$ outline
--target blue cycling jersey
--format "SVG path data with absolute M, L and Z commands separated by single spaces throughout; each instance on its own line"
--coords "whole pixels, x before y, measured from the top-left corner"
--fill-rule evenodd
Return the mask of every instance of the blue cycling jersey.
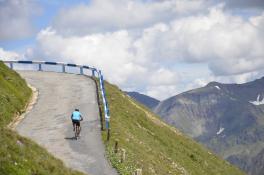
M 81 120 L 81 113 L 78 111 L 74 111 L 72 114 L 72 120 Z

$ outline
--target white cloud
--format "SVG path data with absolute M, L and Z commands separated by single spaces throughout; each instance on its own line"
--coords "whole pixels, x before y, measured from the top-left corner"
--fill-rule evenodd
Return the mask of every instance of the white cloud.
M 209 14 L 188 17 L 174 20 L 169 24 L 161 24 L 145 29 L 143 35 L 136 43 L 141 53 L 138 55 L 143 55 L 148 58 L 154 58 L 157 60 L 162 60 L 163 62 L 174 63 L 178 61 L 182 61 L 191 63 L 200 62 L 209 64 L 209 67 L 215 75 L 231 75 L 245 73 L 264 68 L 264 21 L 264 13 L 260 16 L 252 18 L 248 21 L 240 17 L 225 13 L 222 6 L 211 8 Z
M 202 87 L 213 81 L 219 82 L 222 83 L 227 83 L 227 84 L 231 83 L 235 83 L 240 84 L 248 82 L 256 79 L 264 75 L 264 71 L 252 71 L 254 72 L 247 73 L 237 74 L 239 75 L 221 76 L 209 75 L 205 77 L 201 78 L 197 78 L 192 81 L 192 82 L 188 84 L 186 89 L 189 90 L 197 88 Z
M 180 77 L 179 77 L 180 75 L 175 72 L 168 69 L 163 68 L 159 68 L 159 69 L 154 71 L 152 74 L 152 75 L 149 76 L 149 80 L 148 80 L 150 85 L 157 85 L 155 86 L 162 85 L 170 85 L 175 84 L 179 81 Z
M 35 3 L 33 1 L 29 0 L 1 0 L 0 3 L 0 40 L 7 41 L 5 40 L 20 39 L 31 36 L 34 32 L 34 27 L 33 27 L 31 19 L 32 19 L 32 15 L 36 15 L 37 14 L 39 9 Z
M 213 79 L 215 79 L 217 81 L 225 83 L 235 83 L 240 84 L 245 83 L 249 81 L 253 80 L 260 77 L 261 76 L 263 76 L 263 72 L 259 71 L 253 71 L 253 72 L 238 74 L 239 75 L 223 76 L 213 77 Z
M 180 92 L 178 88 L 177 90 L 177 85 L 159 85 L 157 86 L 147 86 L 145 94 L 158 99 L 163 100 L 170 97 L 175 95 Z
M 216 79 L 209 77 L 205 78 L 199 78 L 195 79 L 190 83 L 187 85 L 186 90 L 189 90 L 205 86 L 206 85 L 211 81 L 213 81 Z
M 45 58 L 51 60 L 50 57 L 56 61 L 74 62 L 74 63 L 91 65 L 103 70 L 103 72 L 108 80 L 113 83 L 117 84 L 124 89 L 131 89 L 132 86 L 137 89 L 142 88 L 144 89 L 149 86 L 153 88 L 156 86 L 169 86 L 175 84 L 179 79 L 178 71 L 165 69 L 162 65 L 149 62 L 142 62 L 140 58 L 137 55 L 134 48 L 134 40 L 126 30 L 117 31 L 112 33 L 99 34 L 95 34 L 83 36 L 78 36 L 66 37 L 59 34 L 53 29 L 49 27 L 39 33 L 37 38 L 38 44 L 35 48 L 29 49 L 29 53 L 27 56 L 33 59 L 39 57 Z M 161 98 L 168 97 L 168 94 L 158 94 L 157 98 Z
M 199 11 L 205 6 L 204 0 L 198 0 L 194 1 L 188 0 L 168 0 L 162 1 L 120 0 L 94 0 L 87 4 L 82 4 L 74 7 L 61 10 L 59 14 L 55 19 L 53 23 L 53 26 L 59 33 L 67 35 L 87 35 L 87 33 L 93 33 L 114 31 L 124 29 L 139 28 L 143 28 L 154 24 L 161 21 L 168 21 L 176 16 L 185 15 Z
M 81 37 L 76 36 L 72 37 L 64 37 L 59 34 L 54 30 L 50 28 L 47 28 L 39 33 L 37 39 L 39 44 L 37 47 L 42 54 L 47 58 L 54 58 L 58 61 L 73 61 L 79 64 L 86 64 L 94 66 L 104 70 L 105 73 L 112 74 L 109 80 L 119 84 L 124 82 L 126 75 L 133 73 L 131 68 L 134 67 L 134 71 L 144 71 L 144 68 L 137 66 L 133 66 L 132 60 L 133 56 L 129 51 L 131 43 L 131 39 L 126 31 L 118 31 L 113 33 L 101 34 L 97 34 L 89 35 Z
M 7 51 L 2 48 L 0 48 L 0 60 L 6 60 L 4 61 L 9 60 L 17 60 L 19 58 L 19 54 L 15 52 L 9 51 Z
M 133 55 L 129 52 L 129 48 L 131 44 L 131 40 L 126 31 L 118 31 L 113 33 L 101 34 L 88 35 L 83 37 L 64 37 L 56 33 L 56 31 L 51 29 L 52 28 L 48 28 L 40 32 L 38 36 L 38 48 L 41 53 L 47 58 L 53 58 L 59 61 L 73 61 L 79 64 L 86 64 L 94 66 L 104 70 L 107 73 L 112 74 L 112 79 L 110 76 L 110 80 L 116 83 L 122 83 L 127 74 L 131 74 L 132 68 L 136 71 L 143 72 L 144 68 L 135 66 L 132 61 Z

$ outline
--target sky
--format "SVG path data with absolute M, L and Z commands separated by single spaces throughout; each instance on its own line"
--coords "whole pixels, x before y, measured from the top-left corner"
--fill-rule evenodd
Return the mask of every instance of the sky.
M 223 83 L 244 83 L 264 76 L 264 0 L 258 0 L 146 0 L 67 0 L 63 1 L 57 0 L 0 0 L 0 60 L 39 60 L 54 61 L 90 65 L 102 70 L 106 79 L 110 82 L 119 86 L 122 90 L 139 92 L 162 100 L 188 90 L 201 87 L 212 81 L 217 81 Z

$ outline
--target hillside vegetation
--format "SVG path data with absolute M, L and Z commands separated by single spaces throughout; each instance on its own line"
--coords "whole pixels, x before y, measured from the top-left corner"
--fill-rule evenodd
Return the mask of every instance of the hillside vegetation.
M 16 132 L 12 131 L 6 127 L 8 123 L 10 123 L 15 115 L 22 113 L 31 95 L 31 90 L 27 87 L 26 83 L 16 72 L 12 71 L 7 67 L 0 61 L 0 144 L 0 174 L 3 175 L 71 175 L 80 175 L 83 173 L 76 172 L 64 167 L 63 163 L 59 160 L 50 155 L 47 151 L 28 139 L 25 138 L 18 135 Z
M 185 136 L 174 128 L 167 125 L 158 119 L 158 117 L 126 95 L 115 86 L 105 83 L 106 86 L 107 98 L 109 102 L 111 118 L 111 135 L 110 142 L 106 142 L 106 131 L 103 132 L 103 139 L 106 144 L 108 157 L 114 167 L 118 170 L 120 174 L 126 175 L 130 175 L 138 168 L 142 169 L 143 175 L 166 175 L 170 174 L 177 175 L 181 174 L 204 175 L 228 175 L 239 175 L 244 173 L 235 167 L 211 153 L 206 149 L 191 139 Z M 122 164 L 120 161 L 120 153 L 123 148 L 126 153 L 126 159 Z M 118 153 L 114 153 L 115 140 L 118 140 L 119 149 Z

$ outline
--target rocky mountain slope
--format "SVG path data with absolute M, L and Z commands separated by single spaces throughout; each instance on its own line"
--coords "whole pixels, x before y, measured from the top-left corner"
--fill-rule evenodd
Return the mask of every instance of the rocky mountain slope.
M 151 109 L 153 109 L 158 105 L 160 101 L 156 99 L 146 95 L 136 92 L 124 92 L 134 99 L 147 107 Z
M 158 114 L 168 123 L 175 126 L 185 133 L 199 141 L 230 162 L 238 166 L 250 174 L 259 175 L 263 174 L 264 164 L 264 90 L 264 78 L 262 78 L 257 80 L 243 84 L 223 84 L 215 82 L 211 82 L 207 86 L 180 94 L 160 102 L 158 106 L 153 110 Z

